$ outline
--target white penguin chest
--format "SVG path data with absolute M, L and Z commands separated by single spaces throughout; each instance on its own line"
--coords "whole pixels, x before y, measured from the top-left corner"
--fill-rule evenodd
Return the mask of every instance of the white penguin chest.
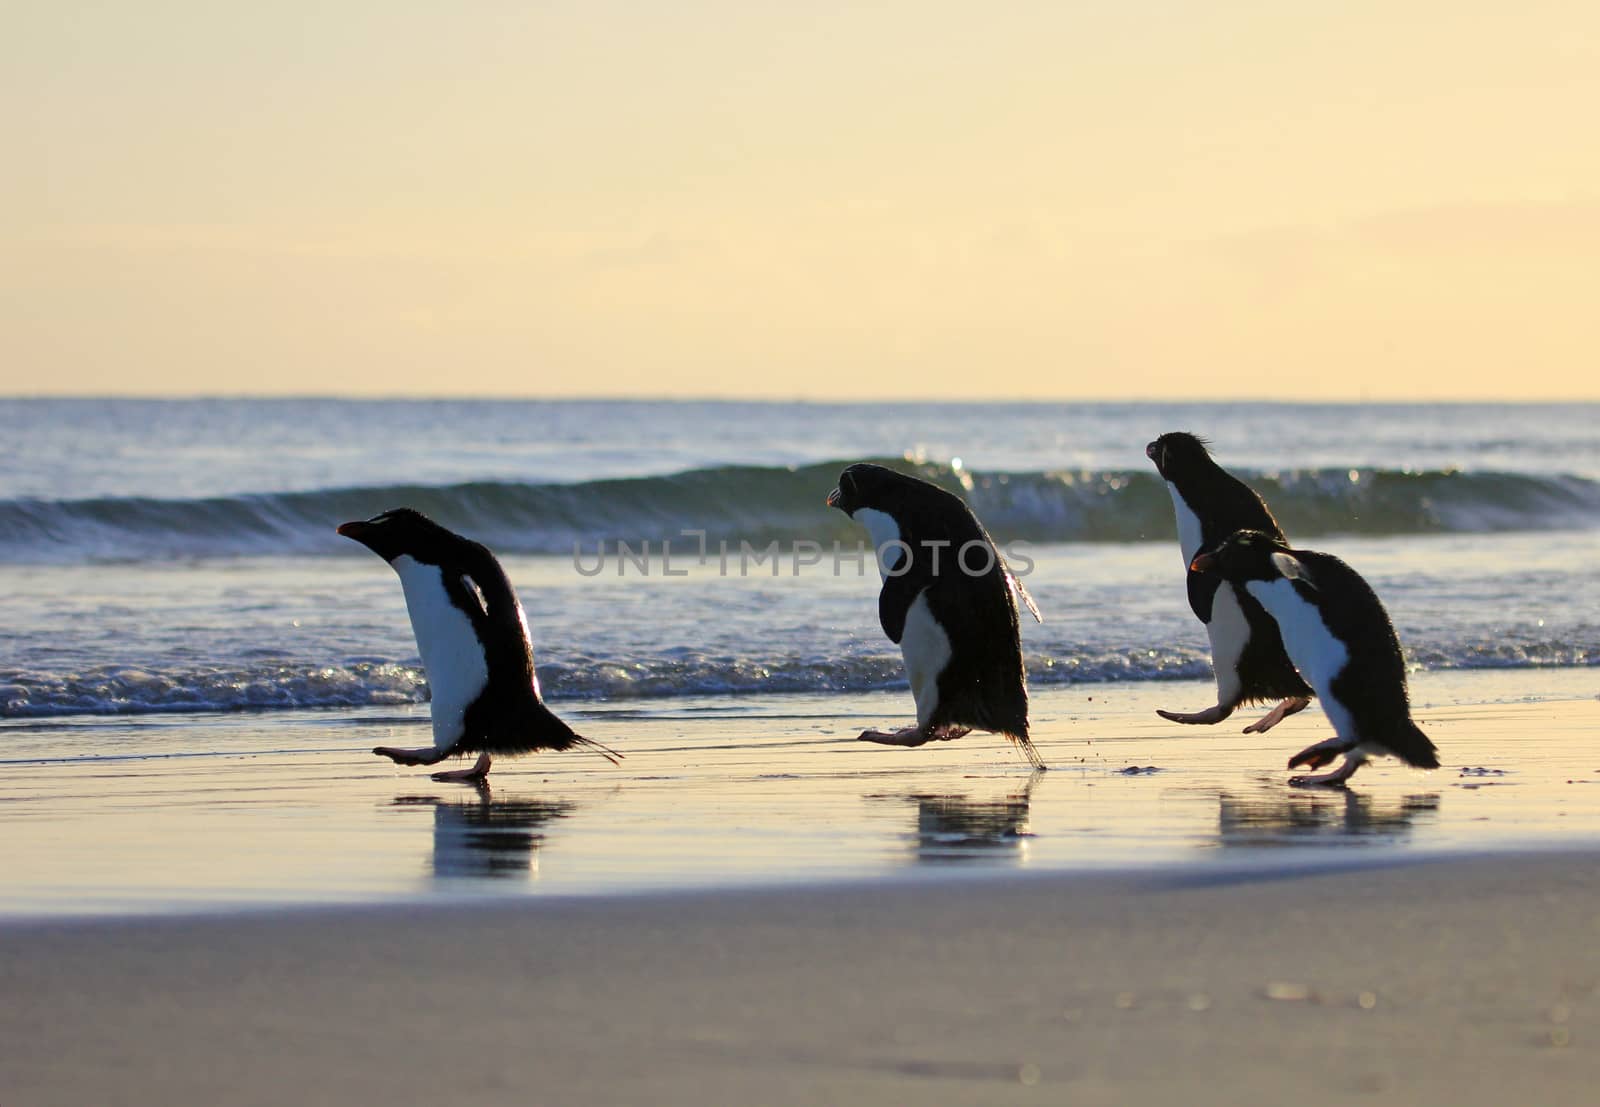
M 1203 540 L 1203 529 L 1199 517 L 1187 503 L 1174 483 L 1168 480 L 1167 485 L 1174 505 L 1180 548 L 1185 568 L 1187 568 L 1201 548 Z
M 881 576 L 887 577 L 886 569 L 899 564 L 907 554 L 895 544 L 901 541 L 900 527 L 892 515 L 870 508 L 858 508 L 851 517 L 866 528 L 877 560 Z M 885 566 L 885 553 L 890 564 Z M 891 547 L 886 551 L 885 546 Z
M 1205 624 L 1211 648 L 1214 669 L 1220 697 L 1228 701 L 1239 694 L 1241 684 L 1238 667 L 1250 640 L 1251 628 L 1232 583 L 1220 582 L 1214 594 L 1210 620 Z
M 432 719 L 436 745 L 449 745 L 461 737 L 462 715 L 488 684 L 488 669 L 484 651 L 467 614 L 452 603 L 444 585 L 443 570 L 439 566 L 418 562 L 404 555 L 392 563 L 401 580 L 414 635 L 430 687 Z
M 938 702 L 938 679 L 951 659 L 952 651 L 948 634 L 931 613 L 925 590 L 915 598 L 907 612 L 900 645 L 920 724 L 927 725 Z
M 1291 660 L 1320 696 L 1326 700 L 1331 683 L 1345 667 L 1349 657 L 1347 645 L 1330 632 L 1318 607 L 1301 597 L 1288 579 L 1270 581 L 1248 581 L 1245 589 L 1260 603 L 1277 624 L 1286 650 Z

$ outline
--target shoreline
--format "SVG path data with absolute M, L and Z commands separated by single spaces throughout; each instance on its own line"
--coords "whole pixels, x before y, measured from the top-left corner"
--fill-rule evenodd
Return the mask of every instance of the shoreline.
M 623 897 L 689 888 L 842 887 L 1025 873 L 1261 873 L 1290 860 L 1326 870 L 1409 858 L 1479 856 L 1600 844 L 1600 760 L 1592 750 L 1600 699 L 1475 703 L 1419 707 L 1418 717 L 1438 742 L 1447 767 L 1428 774 L 1383 761 L 1361 770 L 1348 790 L 1289 788 L 1284 760 L 1327 732 L 1320 714 L 1308 710 L 1262 737 L 1239 733 L 1247 715 L 1218 727 L 1178 727 L 1154 717 L 1154 706 L 1194 706 L 1206 685 L 1048 689 L 1035 698 L 1035 738 L 1052 768 L 1036 775 L 1006 742 L 984 734 L 910 751 L 855 742 L 860 728 L 893 720 L 907 707 L 904 694 L 795 698 L 752 706 L 720 702 L 609 705 L 580 712 L 583 730 L 626 753 L 619 767 L 571 753 L 498 762 L 486 791 L 439 783 L 371 756 L 372 745 L 423 741 L 427 711 L 306 712 L 212 718 L 93 720 L 10 733 L 0 796 L 13 847 L 0 878 L 0 926 L 23 919 L 304 910 L 343 904 Z M 1444 701 L 1452 683 L 1420 682 L 1418 702 Z M 1512 687 L 1492 680 L 1466 683 L 1481 690 Z

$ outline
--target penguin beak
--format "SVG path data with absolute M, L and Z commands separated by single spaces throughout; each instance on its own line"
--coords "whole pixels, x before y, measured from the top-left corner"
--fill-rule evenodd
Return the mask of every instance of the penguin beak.
M 1212 570 L 1215 566 L 1215 555 L 1208 553 L 1199 553 L 1192 561 L 1189 567 L 1192 572 L 1207 572 Z
M 841 489 L 837 487 L 829 493 L 825 501 L 825 506 L 830 507 L 839 507 L 843 497 Z
M 359 541 L 364 541 L 364 536 L 370 528 L 370 524 L 365 521 L 351 521 L 340 525 L 336 530 L 339 535 Z

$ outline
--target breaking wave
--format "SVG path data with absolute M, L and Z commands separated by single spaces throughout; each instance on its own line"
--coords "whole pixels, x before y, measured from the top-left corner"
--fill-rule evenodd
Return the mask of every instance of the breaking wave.
M 474 482 L 444 486 L 401 485 L 190 499 L 131 498 L 0 500 L 0 562 L 25 563 L 354 553 L 332 530 L 338 523 L 400 505 L 412 507 L 505 553 L 570 554 L 577 544 L 660 541 L 687 529 L 705 531 L 708 541 L 858 540 L 857 528 L 821 502 L 847 461 L 793 468 L 735 467 L 700 469 L 672 475 L 573 483 Z M 1577 476 L 1492 472 L 1313 469 L 1240 474 L 1263 494 L 1292 539 L 1334 533 L 1374 535 L 1572 529 L 1600 527 L 1600 482 Z M 879 460 L 963 494 L 999 541 L 1074 542 L 1166 540 L 1174 534 L 1173 513 L 1164 484 L 1149 471 L 975 472 L 897 459 Z

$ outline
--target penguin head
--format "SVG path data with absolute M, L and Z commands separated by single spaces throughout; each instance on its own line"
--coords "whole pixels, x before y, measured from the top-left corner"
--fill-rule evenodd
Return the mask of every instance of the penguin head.
M 1191 561 L 1190 570 L 1194 572 L 1213 572 L 1230 582 L 1267 581 L 1281 579 L 1300 580 L 1312 584 L 1305 568 L 1285 543 L 1263 532 L 1240 529 L 1221 541 L 1200 550 Z
M 416 510 L 402 507 L 386 511 L 368 520 L 346 522 L 337 528 L 337 533 L 360 542 L 386 561 L 391 562 L 407 554 L 420 561 L 436 564 L 442 563 L 443 552 L 451 543 L 460 541 L 458 537 Z
M 1204 439 L 1188 432 L 1167 432 L 1148 444 L 1145 453 L 1155 464 L 1159 473 L 1164 480 L 1175 480 L 1181 475 L 1192 472 L 1199 468 L 1215 466 Z
M 909 499 L 915 500 L 921 490 L 935 488 L 927 483 L 875 464 L 859 463 L 848 467 L 841 473 L 837 487 L 830 493 L 825 502 L 827 506 L 834 507 L 853 517 L 857 511 L 866 508 L 897 517 Z

